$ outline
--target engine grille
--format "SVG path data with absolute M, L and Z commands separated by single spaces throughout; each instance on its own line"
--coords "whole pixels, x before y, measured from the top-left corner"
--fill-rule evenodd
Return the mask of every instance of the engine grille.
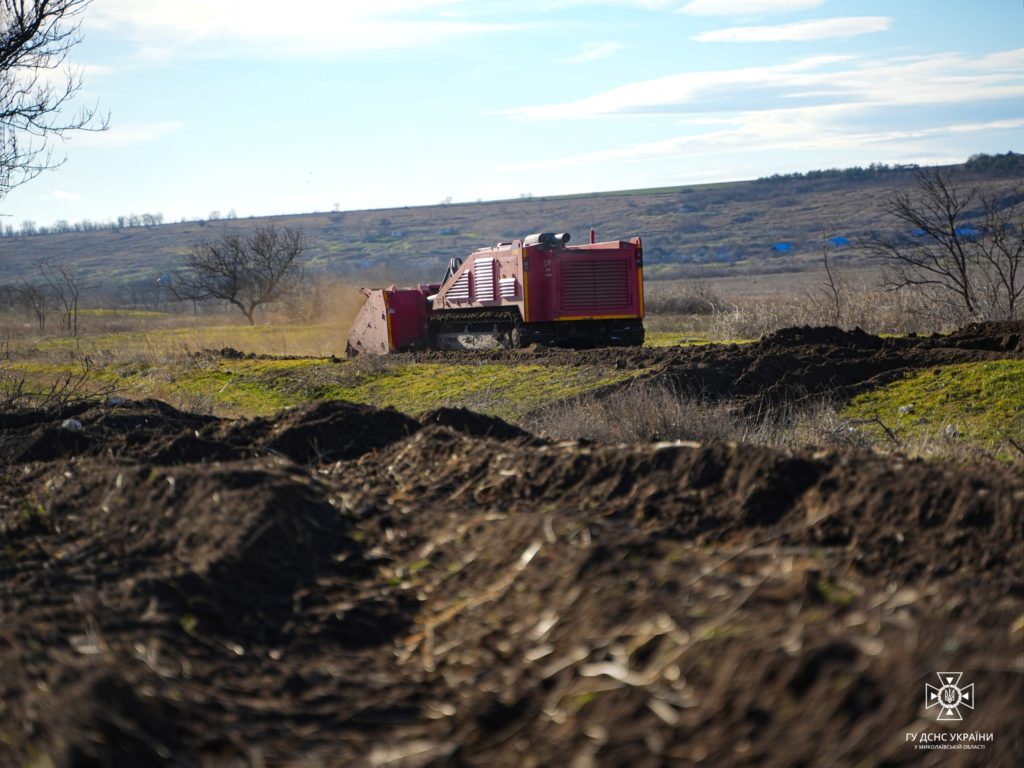
M 455 301 L 468 301 L 470 297 L 470 273 L 467 269 L 446 292 L 446 298 Z
M 494 290 L 495 266 L 495 259 L 490 259 L 478 258 L 474 264 L 474 273 L 475 297 L 477 301 L 493 301 L 495 298 Z
M 613 260 L 564 262 L 561 266 L 562 290 L 562 310 L 568 312 L 584 312 L 616 310 L 628 310 L 630 306 L 629 279 L 629 264 L 627 260 L 617 259 Z

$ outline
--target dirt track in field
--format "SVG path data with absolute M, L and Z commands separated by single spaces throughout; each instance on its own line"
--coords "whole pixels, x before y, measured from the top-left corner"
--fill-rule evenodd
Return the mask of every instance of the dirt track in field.
M 182 765 L 520 766 L 525 765 L 1014 765 L 1024 756 L 1024 468 L 989 464 L 956 466 L 856 453 L 789 453 L 733 444 L 548 444 L 494 418 L 451 409 L 412 417 L 344 403 L 317 403 L 264 419 L 233 421 L 183 413 L 154 400 L 0 415 L 0 765 Z M 647 368 L 691 391 L 753 403 L 856 389 L 914 367 L 1024 354 L 1021 325 L 976 326 L 946 338 L 889 340 L 831 329 L 792 329 L 747 346 L 576 353 L 540 350 L 493 354 Z M 924 705 L 925 685 L 951 669 L 976 686 L 976 706 L 958 723 L 940 723 Z M 907 733 L 993 733 L 984 751 L 916 751 Z

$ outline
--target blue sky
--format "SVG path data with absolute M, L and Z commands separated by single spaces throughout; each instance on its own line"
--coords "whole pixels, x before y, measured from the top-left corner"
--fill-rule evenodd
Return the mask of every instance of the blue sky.
M 410 205 L 698 183 L 876 162 L 929 164 L 961 161 L 977 152 L 1024 151 L 1024 3 L 1020 0 L 886 0 L 407 0 L 270 2 L 266 0 L 95 0 L 84 16 L 84 41 L 71 55 L 85 76 L 83 100 L 111 111 L 111 130 L 101 134 L 80 134 L 55 148 L 66 164 L 15 190 L 0 205 L 6 223 L 103 220 L 131 213 L 162 213 L 168 222 L 234 210 L 239 216 Z

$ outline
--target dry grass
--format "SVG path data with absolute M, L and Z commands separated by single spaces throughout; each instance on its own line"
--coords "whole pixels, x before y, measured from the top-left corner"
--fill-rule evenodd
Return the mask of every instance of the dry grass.
M 755 416 L 745 415 L 732 403 L 706 401 L 683 393 L 663 384 L 637 382 L 608 396 L 579 398 L 570 402 L 554 404 L 540 411 L 531 423 L 542 435 L 555 439 L 581 439 L 615 443 L 681 440 L 702 442 L 723 440 L 790 448 L 839 442 L 849 446 L 852 437 L 841 430 L 842 421 L 834 404 L 826 400 L 800 407 L 781 407 Z
M 0 343 L 8 356 L 56 363 L 87 357 L 98 363 L 140 362 L 153 365 L 175 360 L 203 350 L 229 347 L 246 353 L 322 357 L 344 354 L 346 334 L 364 299 L 355 286 L 341 279 L 323 277 L 303 282 L 301 292 L 280 303 L 258 310 L 256 326 L 246 324 L 240 312 L 225 305 L 215 312 L 212 307 L 201 307 L 198 313 L 181 304 L 161 305 L 162 310 L 100 307 L 83 308 L 79 313 L 79 334 L 73 337 L 64 333 L 52 311 L 44 333 L 39 333 L 34 316 L 12 310 L 0 311 Z
M 836 399 L 825 397 L 809 402 L 779 406 L 753 415 L 745 413 L 734 403 L 706 401 L 658 383 L 640 381 L 606 396 L 585 396 L 546 407 L 533 414 L 528 427 L 549 439 L 623 443 L 682 440 L 699 442 L 730 441 L 787 450 L 812 449 L 861 449 L 931 459 L 951 460 L 967 463 L 985 459 L 1024 462 L 1024 446 L 1015 442 L 989 442 L 970 440 L 941 428 L 908 432 L 895 430 L 878 418 L 860 418 Z
M 836 326 L 847 329 L 858 327 L 871 333 L 889 335 L 953 330 L 971 319 L 924 291 L 881 291 L 862 276 L 855 279 L 837 278 L 834 291 L 825 280 L 805 280 L 790 293 L 730 294 L 721 290 L 726 287 L 710 281 L 655 283 L 649 291 L 655 300 L 648 302 L 649 314 L 646 320 L 648 329 L 657 332 L 684 332 L 701 334 L 712 340 L 756 339 L 785 327 L 802 326 Z M 777 290 L 781 286 L 773 284 L 772 289 Z

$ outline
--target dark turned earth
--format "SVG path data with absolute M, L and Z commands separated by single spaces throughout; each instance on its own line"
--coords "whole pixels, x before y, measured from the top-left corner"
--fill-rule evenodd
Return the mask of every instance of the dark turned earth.
M 189 414 L 152 400 L 0 415 L 0 765 L 503 766 L 711 766 L 1018 765 L 1024 763 L 1024 470 L 1021 465 L 938 463 L 852 451 L 787 452 L 730 443 L 609 445 L 547 442 L 489 416 L 454 409 L 413 416 L 340 402 L 314 403 L 266 419 L 232 420 Z M 973 325 L 947 337 L 887 339 L 829 328 L 786 329 L 752 345 L 584 351 L 533 349 L 488 353 L 419 353 L 416 359 L 530 359 L 648 369 L 680 389 L 751 411 L 822 395 L 846 397 L 917 368 L 1024 355 L 1024 330 L 1020 323 Z M 978 696 L 962 723 L 940 723 L 924 707 L 924 687 L 947 669 L 961 671 Z M 905 735 L 923 731 L 993 733 L 984 751 L 919 752 Z

